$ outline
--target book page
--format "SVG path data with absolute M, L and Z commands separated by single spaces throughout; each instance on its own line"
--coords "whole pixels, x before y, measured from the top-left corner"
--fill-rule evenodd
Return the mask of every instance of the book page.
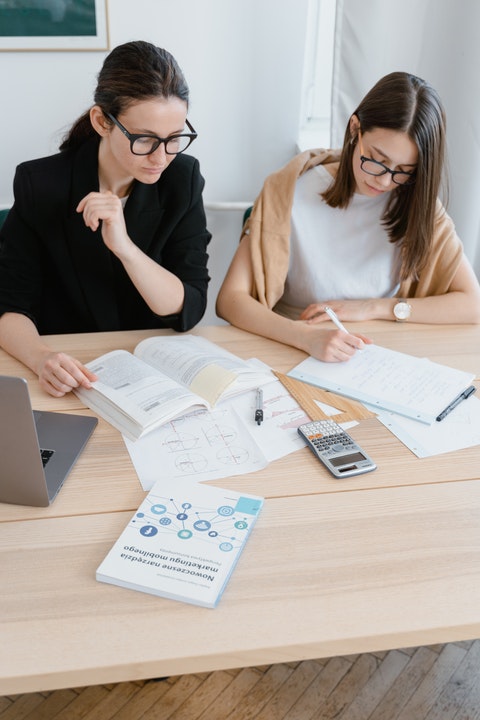
M 359 400 L 380 408 L 384 408 L 427 423 L 433 422 L 438 414 L 460 393 L 471 383 L 474 375 L 433 362 L 425 358 L 419 358 L 371 344 L 344 363 L 327 363 L 309 357 L 287 374 L 304 381 Z
M 234 386 L 248 389 L 267 377 L 265 372 L 254 369 L 245 361 L 204 338 L 191 335 L 177 336 L 159 336 L 144 340 L 135 348 L 135 355 L 144 361 L 192 390 L 206 399 L 213 405 L 221 396 L 225 397 L 235 390 Z M 247 378 L 242 382 L 244 374 Z
M 190 385 L 190 389 L 194 392 L 206 398 L 211 405 L 215 405 L 220 397 L 235 380 L 235 375 L 230 371 L 218 365 L 211 365 L 201 369 L 193 379 Z
M 98 393 L 82 388 L 76 388 L 75 393 L 86 405 L 99 412 L 118 428 L 115 415 L 122 416 L 122 423 L 132 419 L 140 426 L 145 427 L 162 420 L 166 421 L 172 417 L 196 406 L 208 407 L 208 402 L 177 383 L 166 375 L 159 372 L 127 351 L 117 350 L 106 354 L 87 364 L 87 367 L 97 375 L 98 379 L 92 386 Z M 106 405 L 106 399 L 116 409 L 114 414 L 110 413 Z M 122 431 L 137 434 L 132 427 L 122 427 Z

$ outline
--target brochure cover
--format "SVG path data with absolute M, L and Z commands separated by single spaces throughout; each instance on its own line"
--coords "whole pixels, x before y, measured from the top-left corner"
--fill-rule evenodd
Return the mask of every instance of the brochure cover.
M 263 504 L 263 498 L 235 492 L 197 483 L 184 486 L 178 483 L 159 480 L 154 486 L 97 570 L 96 580 L 197 605 L 212 608 L 216 606 L 248 538 Z

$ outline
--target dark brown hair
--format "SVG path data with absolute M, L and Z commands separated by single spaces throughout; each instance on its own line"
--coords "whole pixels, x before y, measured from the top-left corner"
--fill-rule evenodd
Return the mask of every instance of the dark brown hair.
M 116 117 L 134 102 L 155 98 L 163 98 L 176 97 L 184 101 L 188 107 L 189 89 L 182 72 L 173 56 L 168 51 L 144 41 L 134 41 L 118 46 L 107 56 L 99 73 L 97 85 L 94 95 L 94 101 L 102 110 L 104 114 L 109 113 Z M 90 122 L 89 110 L 77 120 L 64 138 L 60 147 L 61 151 L 77 147 L 96 133 Z
M 365 133 L 376 128 L 384 128 L 407 133 L 417 146 L 418 154 L 415 183 L 407 186 L 398 186 L 391 192 L 383 220 L 391 242 L 401 244 L 402 259 L 401 278 L 417 277 L 426 261 L 433 238 L 435 208 L 443 174 L 445 158 L 445 112 L 438 94 L 427 82 L 416 76 L 403 72 L 393 72 L 380 79 L 363 99 L 353 114 L 359 119 L 361 133 Z M 350 123 L 346 129 L 339 169 L 334 182 L 322 195 L 329 206 L 344 208 L 348 206 L 355 189 L 352 161 L 356 138 L 352 138 Z

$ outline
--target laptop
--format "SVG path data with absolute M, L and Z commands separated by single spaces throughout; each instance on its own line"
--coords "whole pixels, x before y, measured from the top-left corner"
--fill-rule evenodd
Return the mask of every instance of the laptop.
M 91 435 L 97 423 L 97 418 L 70 414 L 32 410 L 26 379 L 20 377 L 0 376 L 0 502 L 34 506 L 48 506 L 56 496 Z

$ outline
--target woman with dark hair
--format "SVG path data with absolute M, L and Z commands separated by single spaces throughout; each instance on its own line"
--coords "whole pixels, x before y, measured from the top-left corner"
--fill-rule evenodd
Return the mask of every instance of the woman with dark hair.
M 94 377 L 78 360 L 51 348 L 41 335 L 50 334 L 166 327 L 185 332 L 199 322 L 205 311 L 208 285 L 207 248 L 209 240 L 202 198 L 204 182 L 196 159 L 183 153 L 197 135 L 187 119 L 189 92 L 182 72 L 170 52 L 140 40 L 116 47 L 106 58 L 98 77 L 93 107 L 76 122 L 64 140 L 58 154 L 18 165 L 14 183 L 15 202 L 1 230 L 0 278 L 0 346 L 38 374 L 42 388 L 57 397 L 80 385 L 88 387 Z
M 480 323 L 480 288 L 451 221 L 438 198 L 444 169 L 445 143 L 445 113 L 437 93 L 428 83 L 413 75 L 398 71 L 384 77 L 368 92 L 348 121 L 342 151 L 308 151 L 299 155 L 278 172 L 268 177 L 242 232 L 242 239 L 217 298 L 217 314 L 238 327 L 299 348 L 323 361 L 346 361 L 370 339 L 360 335 L 322 328 L 322 323 L 331 319 L 324 306 L 331 307 L 340 320 L 349 322 L 377 319 L 431 323 Z

